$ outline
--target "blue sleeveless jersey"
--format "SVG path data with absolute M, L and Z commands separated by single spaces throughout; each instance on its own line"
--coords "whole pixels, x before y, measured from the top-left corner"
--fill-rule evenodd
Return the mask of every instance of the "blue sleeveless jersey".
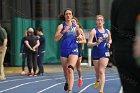
M 97 28 L 96 29 L 95 27 L 96 35 L 93 40 L 93 42 L 97 42 L 97 40 L 101 37 L 103 39 L 103 43 L 102 41 L 98 46 L 93 46 L 92 54 L 92 58 L 98 58 L 107 57 L 107 59 L 110 55 L 109 52 L 109 48 L 107 47 L 108 39 L 108 33 L 107 29 L 104 29 L 104 33 L 99 32 Z
M 76 26 L 77 25 L 73 24 L 72 25 L 68 30 L 68 31 L 64 33 L 62 38 L 61 45 L 61 57 L 68 57 L 70 55 L 78 55 L 78 45 L 76 41 L 77 41 L 77 37 Z M 63 23 L 63 29 L 61 30 L 66 29 L 64 28 L 68 25 L 65 23 Z
M 67 30 L 69 31 L 65 32 L 62 38 L 61 45 L 61 49 L 65 49 L 78 48 L 78 46 L 76 42 L 77 39 L 76 26 L 75 24 L 71 24 L 73 25 Z M 64 30 L 67 25 L 64 21 L 63 26 L 63 28 Z

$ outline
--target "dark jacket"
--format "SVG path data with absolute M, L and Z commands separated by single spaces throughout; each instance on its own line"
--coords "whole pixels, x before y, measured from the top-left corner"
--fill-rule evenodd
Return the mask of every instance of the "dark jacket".
M 136 31 L 135 30 L 136 18 L 137 16 L 140 12 L 140 0 L 114 0 L 112 4 L 111 15 L 111 30 L 113 42 L 114 43 L 118 41 L 119 42 L 129 40 L 133 40 Z
M 21 41 L 20 52 L 21 53 L 26 53 L 28 48 L 27 47 L 25 43 L 26 37 L 23 37 Z

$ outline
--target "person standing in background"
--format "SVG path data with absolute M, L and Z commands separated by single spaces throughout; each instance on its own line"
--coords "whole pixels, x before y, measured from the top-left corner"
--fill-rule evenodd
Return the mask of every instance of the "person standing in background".
M 45 37 L 43 33 L 42 28 L 37 28 L 36 30 L 38 37 L 39 35 L 39 40 L 40 44 L 38 48 L 38 53 L 37 62 L 39 70 L 37 73 L 37 75 L 43 75 L 44 71 L 43 63 L 42 63 L 45 52 Z
M 40 44 L 39 40 L 38 39 L 34 34 L 34 32 L 33 28 L 29 28 L 27 33 L 28 35 L 26 38 L 25 43 L 28 49 L 27 52 L 27 61 L 29 73 L 28 71 L 27 75 L 30 76 L 36 76 L 37 64 L 37 58 L 38 52 L 38 48 Z M 33 67 L 33 73 L 31 73 L 32 69 Z
M 5 80 L 6 79 L 4 71 L 4 67 L 3 64 L 6 52 L 7 48 L 7 40 L 8 42 L 7 37 L 7 33 L 5 29 L 1 26 L 1 23 L 0 25 L 0 80 Z
M 124 93 L 139 93 L 140 91 L 140 73 L 139 75 L 140 70 L 140 66 L 138 65 L 137 64 L 133 54 L 134 53 L 133 48 L 135 45 L 134 46 L 136 32 L 135 28 L 136 24 L 136 18 L 140 12 L 140 0 L 114 0 L 112 4 L 111 15 L 111 30 L 113 43 L 112 43 L 114 59 L 119 73 L 120 78 Z
M 21 57 L 22 55 L 22 70 L 21 75 L 25 75 L 26 74 L 25 71 L 25 64 L 27 56 L 27 48 L 24 42 L 25 42 L 25 40 L 27 36 L 27 31 L 25 31 L 24 34 L 24 36 L 21 41 L 20 52 Z

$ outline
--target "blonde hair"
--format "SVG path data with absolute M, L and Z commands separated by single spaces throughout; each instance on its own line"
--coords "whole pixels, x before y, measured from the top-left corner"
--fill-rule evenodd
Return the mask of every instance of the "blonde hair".
M 104 20 L 104 16 L 102 15 L 96 15 L 96 20 L 98 17 L 102 17 Z

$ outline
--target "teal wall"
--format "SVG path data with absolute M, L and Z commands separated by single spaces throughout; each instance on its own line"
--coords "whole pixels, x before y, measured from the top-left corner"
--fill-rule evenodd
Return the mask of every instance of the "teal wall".
M 21 63 L 20 48 L 20 44 L 21 40 L 24 35 L 24 30 L 25 32 L 26 28 L 31 27 L 35 27 L 35 22 L 29 19 L 14 18 L 12 20 L 12 24 L 11 28 L 12 26 L 11 37 L 11 54 L 10 52 L 11 56 L 10 65 L 18 66 L 21 65 L 22 61 Z

